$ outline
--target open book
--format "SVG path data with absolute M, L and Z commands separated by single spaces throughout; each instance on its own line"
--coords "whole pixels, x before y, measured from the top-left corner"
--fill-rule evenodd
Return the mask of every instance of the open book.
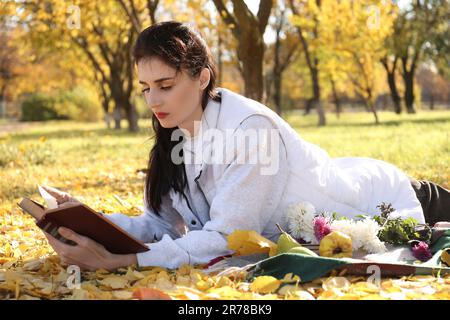
M 56 199 L 39 186 L 39 190 L 47 205 L 47 209 L 43 205 L 29 198 L 23 198 L 18 204 L 24 211 L 35 218 L 37 226 L 59 240 L 72 245 L 76 245 L 73 241 L 63 238 L 57 231 L 59 227 L 66 227 L 81 235 L 88 237 L 104 246 L 109 252 L 117 254 L 125 254 L 145 252 L 149 250 L 147 246 L 141 241 L 135 238 L 99 213 L 82 203 L 77 202 L 71 203 L 65 203 L 63 207 L 58 207 Z

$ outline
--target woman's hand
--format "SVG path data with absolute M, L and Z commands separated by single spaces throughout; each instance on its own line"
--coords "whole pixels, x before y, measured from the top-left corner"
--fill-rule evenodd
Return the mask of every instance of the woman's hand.
M 74 241 L 78 245 L 69 245 L 62 242 L 45 232 L 45 234 L 50 244 L 60 257 L 62 264 L 71 265 L 78 265 L 81 269 L 91 271 L 102 268 L 110 271 L 124 266 L 128 266 L 133 264 L 137 264 L 137 259 L 136 254 L 121 255 L 117 254 L 113 254 L 106 250 L 104 246 L 87 237 L 80 235 L 69 229 L 61 227 L 57 231 L 65 238 Z
M 80 201 L 73 197 L 68 193 L 62 191 L 48 186 L 40 186 L 47 192 L 56 199 L 58 206 L 65 203 L 80 203 Z

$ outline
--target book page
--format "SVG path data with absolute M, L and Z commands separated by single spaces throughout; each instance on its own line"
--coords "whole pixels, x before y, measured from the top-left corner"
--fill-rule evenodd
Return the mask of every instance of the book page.
M 51 195 L 43 188 L 39 185 L 38 184 L 38 188 L 39 192 L 44 200 L 45 200 L 47 207 L 47 209 L 54 209 L 58 207 L 56 199 Z

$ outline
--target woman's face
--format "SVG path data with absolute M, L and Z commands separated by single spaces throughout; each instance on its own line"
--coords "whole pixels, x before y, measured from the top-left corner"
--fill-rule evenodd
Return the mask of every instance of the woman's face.
M 179 72 L 174 68 L 157 58 L 152 58 L 148 59 L 142 59 L 138 62 L 137 67 L 139 82 L 142 86 L 142 90 L 147 104 L 158 119 L 162 127 L 167 128 L 179 127 L 187 130 L 193 135 L 194 121 L 200 121 L 202 114 L 201 100 L 204 89 L 207 87 L 210 77 L 209 70 L 204 68 L 197 79 L 193 79 L 183 70 Z

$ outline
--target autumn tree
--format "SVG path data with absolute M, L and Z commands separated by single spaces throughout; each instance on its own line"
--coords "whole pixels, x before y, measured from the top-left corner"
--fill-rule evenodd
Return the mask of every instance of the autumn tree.
M 19 117 L 21 100 L 29 94 L 38 93 L 50 94 L 65 88 L 75 88 L 86 84 L 79 81 L 89 78 L 89 72 L 83 71 L 84 78 L 79 70 L 83 66 L 73 51 L 66 51 L 64 55 L 55 47 L 51 45 L 56 38 L 49 34 L 43 35 L 38 32 L 30 32 L 28 24 L 22 22 L 17 10 L 17 3 L 9 1 L 2 3 L 0 18 L 0 80 L 1 96 L 4 112 L 8 104 L 7 114 Z M 94 101 L 98 97 L 92 97 Z
M 279 1 L 274 11 L 271 27 L 275 33 L 275 42 L 269 45 L 266 54 L 265 60 L 271 63 L 271 69 L 266 72 L 266 83 L 265 87 L 267 100 L 272 99 L 275 106 L 275 110 L 280 116 L 282 113 L 282 101 L 283 75 L 286 70 L 297 58 L 300 52 L 298 40 L 292 27 L 288 22 L 287 15 L 288 8 L 284 6 L 283 1 Z
M 97 2 L 82 0 L 78 0 L 69 5 L 59 1 L 30 1 L 18 4 L 22 13 L 22 20 L 29 26 L 30 34 L 36 39 L 35 46 L 54 47 L 68 51 L 76 50 L 81 53 L 80 57 L 93 71 L 92 81 L 97 83 L 102 96 L 104 112 L 109 112 L 110 101 L 114 106 L 115 127 L 120 129 L 121 112 L 126 115 L 129 131 L 138 131 L 138 116 L 135 106 L 132 102 L 134 83 L 134 63 L 132 57 L 132 47 L 137 35 L 137 29 L 144 24 L 150 23 L 154 12 L 149 13 L 148 10 L 155 10 L 157 2 L 153 1 L 136 0 Z M 50 37 L 53 41 L 49 43 L 41 40 L 46 37 Z M 129 7 L 134 17 L 133 21 L 129 14 Z
M 397 35 L 403 27 L 402 24 L 404 20 L 397 18 L 394 23 L 392 36 L 386 38 L 385 43 L 386 52 L 380 61 L 386 72 L 386 77 L 390 92 L 391 99 L 394 107 L 394 111 L 398 114 L 402 113 L 401 100 L 401 96 L 397 84 L 397 79 L 398 68 L 400 64 L 400 59 L 399 55 L 400 51 L 400 42 L 395 37 L 396 33 Z
M 299 39 L 302 46 L 311 81 L 312 91 L 312 97 L 308 100 L 305 113 L 308 114 L 311 109 L 316 109 L 319 117 L 318 125 L 322 126 L 326 125 L 326 120 L 325 113 L 322 102 L 320 78 L 320 58 L 321 52 L 325 44 L 321 38 L 321 30 L 322 26 L 321 17 L 321 9 L 323 5 L 323 0 L 288 0 L 293 14 L 291 21 L 296 28 Z
M 415 98 L 414 83 L 415 85 L 415 74 L 420 62 L 424 57 L 425 48 L 433 46 L 433 40 L 438 39 L 435 36 L 440 33 L 439 28 L 446 25 L 448 31 L 448 17 L 450 10 L 450 3 L 446 0 L 412 0 L 410 4 L 404 9 L 403 9 L 396 22 L 397 26 L 393 35 L 393 41 L 396 43 L 397 49 L 395 53 L 398 57 L 401 63 L 401 70 L 404 86 L 404 100 L 408 113 L 416 113 L 414 104 Z M 443 36 L 448 38 L 448 33 Z
M 20 63 L 17 52 L 17 48 L 13 46 L 10 33 L 6 31 L 2 30 L 0 33 L 0 117 L 4 116 L 6 112 L 7 92 L 8 87 L 12 84 L 12 80 L 18 76 L 19 76 L 18 65 Z
M 361 97 L 370 111 L 374 114 L 375 122 L 377 125 L 379 121 L 375 105 L 375 100 L 380 90 L 380 65 L 379 61 L 386 55 L 385 40 L 391 33 L 393 22 L 396 16 L 396 7 L 393 5 L 381 0 L 372 0 L 370 1 L 344 1 L 337 3 L 332 7 L 328 7 L 329 11 L 326 16 L 329 17 L 328 24 L 333 27 L 326 34 L 332 37 L 328 41 L 338 53 L 340 60 L 349 60 L 347 72 L 348 77 Z
M 273 0 L 260 0 L 259 7 L 257 14 L 253 14 L 247 5 L 243 0 L 231 0 L 232 10 L 229 10 L 228 1 L 222 0 L 213 0 L 215 6 L 221 17 L 231 30 L 238 43 L 237 49 L 237 55 L 240 64 L 239 68 L 245 84 L 245 95 L 250 98 L 260 101 L 263 97 L 264 88 L 263 71 L 263 61 L 265 49 L 264 38 L 263 38 L 273 5 Z

